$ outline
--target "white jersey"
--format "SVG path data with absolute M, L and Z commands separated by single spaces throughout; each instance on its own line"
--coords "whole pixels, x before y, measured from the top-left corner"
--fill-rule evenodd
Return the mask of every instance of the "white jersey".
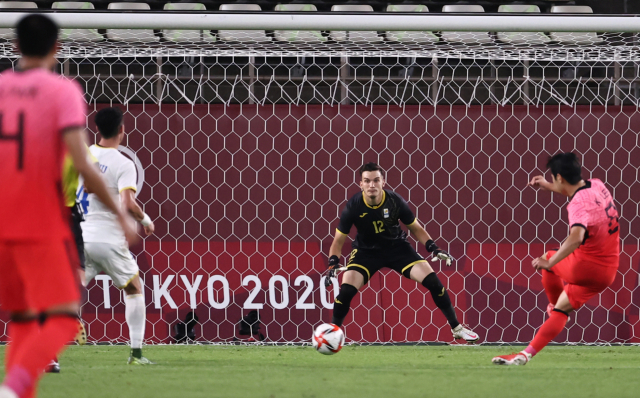
M 115 214 L 110 211 L 98 198 L 95 194 L 88 194 L 85 201 L 81 200 L 85 215 L 85 221 L 81 224 L 84 242 L 98 242 L 119 245 L 126 244 L 126 239 Z M 135 164 L 116 149 L 101 147 L 93 144 L 89 149 L 93 155 L 97 158 L 102 176 L 108 191 L 116 203 L 120 203 L 120 192 L 127 189 L 136 190 L 136 171 Z M 77 195 L 81 197 L 81 192 Z

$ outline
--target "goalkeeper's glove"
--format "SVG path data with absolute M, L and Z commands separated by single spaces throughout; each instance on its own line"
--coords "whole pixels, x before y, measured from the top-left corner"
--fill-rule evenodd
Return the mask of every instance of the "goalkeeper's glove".
M 433 240 L 429 239 L 425 244 L 426 250 L 433 255 L 432 262 L 434 261 L 441 260 L 445 261 L 447 266 L 451 266 L 452 262 L 456 260 L 447 252 L 441 249 L 437 246 Z
M 338 257 L 339 256 L 333 255 L 329 257 L 328 268 L 328 272 L 324 282 L 325 283 L 325 287 L 328 287 L 332 285 L 332 278 L 334 278 L 336 273 L 336 269 L 340 268 L 340 261 Z

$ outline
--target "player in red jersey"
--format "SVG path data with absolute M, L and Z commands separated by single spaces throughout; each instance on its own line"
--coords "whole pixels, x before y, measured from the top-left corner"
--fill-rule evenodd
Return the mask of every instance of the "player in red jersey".
M 34 397 L 37 383 L 45 367 L 76 334 L 79 294 L 75 266 L 77 260 L 69 224 L 70 210 L 65 206 L 61 185 L 63 156 L 68 152 L 86 184 L 118 217 L 128 239 L 135 240 L 136 232 L 129 226 L 127 218 L 110 196 L 98 172 L 87 160 L 84 128 L 86 105 L 80 85 L 51 72 L 56 62 L 58 28 L 52 20 L 41 14 L 32 14 L 21 19 L 16 28 L 18 48 L 22 56 L 15 71 L 10 70 L 0 74 L 0 184 L 3 188 L 0 197 L 0 304 L 10 315 L 8 333 L 10 342 L 5 355 L 6 376 L 0 388 L 0 398 Z
M 558 250 L 550 251 L 532 261 L 533 268 L 542 271 L 542 282 L 550 303 L 546 309 L 549 317 L 539 330 L 527 348 L 520 353 L 494 357 L 492 363 L 506 365 L 524 365 L 564 329 L 570 312 L 579 308 L 613 283 L 618 269 L 620 249 L 618 214 L 610 192 L 599 179 L 583 180 L 581 176 L 581 164 L 574 153 L 560 153 L 550 158 L 547 164 L 552 173 L 553 181 L 549 182 L 542 176 L 536 176 L 528 184 L 533 187 L 555 192 L 570 198 L 567 207 L 570 231 L 569 235 Z

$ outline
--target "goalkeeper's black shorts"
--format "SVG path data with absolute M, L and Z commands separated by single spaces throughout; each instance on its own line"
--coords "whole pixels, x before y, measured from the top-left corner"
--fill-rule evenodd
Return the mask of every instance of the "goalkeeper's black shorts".
M 351 253 L 347 266 L 348 270 L 353 270 L 362 274 L 364 278 L 366 284 L 374 274 L 379 270 L 386 267 L 392 269 L 408 278 L 412 267 L 418 262 L 425 261 L 423 257 L 419 255 L 409 242 L 405 241 L 399 242 L 388 248 L 382 249 L 354 249 Z
M 71 207 L 70 227 L 74 236 L 75 245 L 77 250 L 79 262 L 78 266 L 83 269 L 85 268 L 84 243 L 82 234 L 81 223 L 84 218 L 82 214 L 77 205 Z

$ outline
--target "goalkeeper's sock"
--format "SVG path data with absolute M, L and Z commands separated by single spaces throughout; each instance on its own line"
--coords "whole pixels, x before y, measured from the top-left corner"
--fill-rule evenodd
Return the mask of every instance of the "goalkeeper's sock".
M 441 283 L 435 272 L 432 272 L 422 281 L 422 285 L 429 290 L 436 305 L 442 312 L 445 316 L 452 329 L 456 328 L 460 323 L 458 322 L 456 314 L 451 302 L 450 298 L 446 289 Z
M 146 317 L 146 309 L 143 294 L 136 294 L 134 295 L 125 295 L 125 316 L 126 322 L 129 328 L 131 349 L 141 349 L 145 331 Z
M 353 298 L 358 293 L 358 289 L 353 286 L 349 284 L 343 283 L 340 288 L 339 295 L 335 298 L 333 310 L 333 315 L 331 323 L 341 327 L 344 320 L 349 311 L 351 302 Z
M 534 338 L 529 345 L 524 351 L 532 355 L 536 354 L 540 351 L 563 330 L 567 322 L 568 316 L 566 312 L 556 309 L 554 309 L 549 317 L 537 332 Z
M 553 273 L 547 270 L 542 270 L 542 283 L 546 294 L 550 303 L 554 305 L 556 304 L 559 297 L 564 289 L 564 284 L 561 278 Z

